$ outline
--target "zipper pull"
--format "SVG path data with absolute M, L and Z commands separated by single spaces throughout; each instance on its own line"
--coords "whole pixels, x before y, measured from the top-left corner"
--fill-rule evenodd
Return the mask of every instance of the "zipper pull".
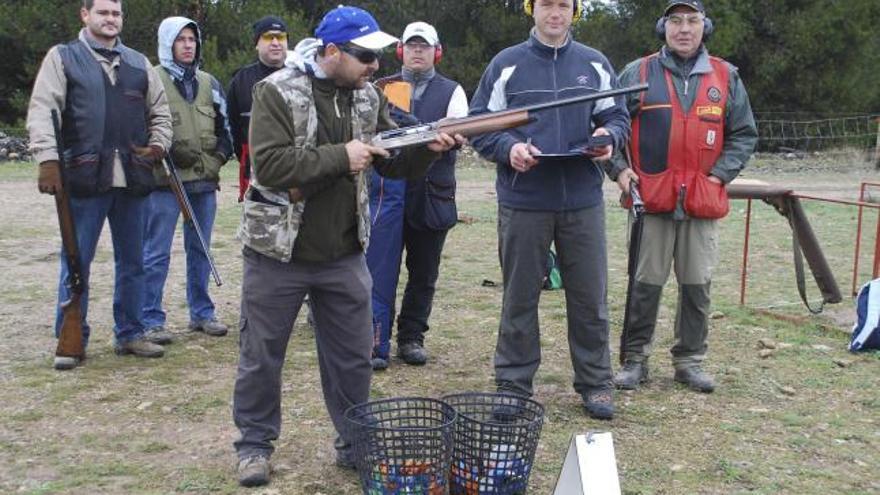
M 337 118 L 341 118 L 342 117 L 338 106 L 338 90 L 335 90 L 333 100 L 335 112 Z

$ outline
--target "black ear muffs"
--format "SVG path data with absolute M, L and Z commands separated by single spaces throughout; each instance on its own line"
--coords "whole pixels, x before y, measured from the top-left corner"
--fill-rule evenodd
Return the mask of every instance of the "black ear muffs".
M 704 16 L 704 26 L 702 38 L 702 42 L 708 41 L 714 31 L 714 22 L 709 18 Z M 655 34 L 660 40 L 665 42 L 665 24 L 667 17 L 662 15 L 657 21 L 655 25 Z

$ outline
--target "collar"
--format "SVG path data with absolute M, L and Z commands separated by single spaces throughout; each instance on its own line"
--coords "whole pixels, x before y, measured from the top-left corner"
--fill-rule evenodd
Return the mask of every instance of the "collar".
M 91 49 L 106 59 L 112 62 L 114 58 L 121 54 L 121 50 L 124 46 L 119 38 L 117 37 L 113 48 L 107 48 L 92 37 L 86 28 L 82 28 L 79 34 L 79 40 L 86 44 Z
M 163 66 L 172 78 L 179 81 L 187 81 L 191 80 L 195 77 L 197 65 L 195 64 L 181 64 L 175 61 L 174 61 L 169 64 L 162 64 Z
M 571 45 L 572 41 L 571 30 L 567 35 L 565 40 L 560 46 L 555 46 L 547 45 L 538 38 L 536 28 L 533 27 L 530 32 L 530 35 L 527 43 L 530 48 L 541 55 L 553 57 L 560 53 L 564 53 Z
M 686 76 L 697 74 L 702 74 L 711 73 L 713 69 L 710 62 L 708 50 L 706 49 L 705 45 L 701 45 L 697 53 L 692 58 L 687 61 L 689 64 L 692 60 L 693 66 L 689 74 L 683 74 Z M 666 68 L 670 70 L 680 72 L 681 64 L 676 61 L 681 61 L 682 59 L 670 51 L 667 45 L 663 45 L 659 56 L 661 64 Z
M 335 98 L 348 98 L 354 90 L 349 88 L 338 87 L 332 79 L 325 79 L 319 78 L 314 75 L 310 75 L 312 82 L 314 92 L 325 96 L 331 96 Z
M 414 71 L 405 67 L 401 67 L 401 76 L 404 81 L 412 83 L 414 85 L 424 84 L 434 78 L 436 74 L 436 69 L 433 67 L 425 71 Z
M 258 66 L 262 72 L 266 73 L 270 73 L 278 70 L 284 67 L 284 62 L 282 61 L 281 65 L 277 66 L 271 66 L 266 64 L 258 58 Z

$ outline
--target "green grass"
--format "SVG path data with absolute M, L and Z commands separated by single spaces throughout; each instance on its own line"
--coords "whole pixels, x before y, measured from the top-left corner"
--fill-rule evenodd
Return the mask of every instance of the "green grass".
M 616 394 L 618 414 L 610 423 L 587 419 L 572 388 L 563 291 L 543 293 L 540 307 L 542 363 L 535 380 L 536 397 L 547 409 L 529 493 L 551 493 L 571 435 L 597 429 L 613 432 L 622 490 L 628 494 L 707 493 L 877 493 L 874 468 L 880 461 L 880 398 L 880 354 L 850 355 L 844 351 L 847 324 L 827 316 L 809 317 L 799 304 L 791 263 L 790 233 L 783 219 L 767 205 L 753 203 L 747 305 L 739 306 L 739 280 L 744 228 L 744 202 L 734 202 L 731 214 L 721 224 L 719 261 L 713 283 L 713 309 L 724 315 L 711 321 L 708 368 L 720 385 L 715 395 L 697 395 L 672 384 L 669 360 L 676 296 L 673 282 L 666 286 L 651 365 L 652 379 L 641 391 Z M 184 332 L 187 322 L 180 239 L 176 239 L 165 296 L 171 330 L 181 333 L 162 360 L 115 357 L 111 349 L 112 251 L 105 234 L 93 265 L 90 316 L 92 335 L 86 366 L 64 374 L 51 370 L 51 309 L 57 266 L 57 234 L 51 199 L 36 194 L 34 167 L 0 164 L 0 183 L 25 192 L 6 217 L 28 230 L 17 233 L 6 230 L 0 244 L 0 265 L 8 282 L 1 292 L 0 351 L 9 358 L 0 364 L 0 492 L 40 494 L 262 493 L 236 487 L 232 443 L 238 436 L 231 418 L 232 391 L 238 356 L 238 307 L 241 276 L 240 243 L 233 237 L 240 213 L 234 163 L 224 169 L 213 253 L 226 283 L 212 291 L 221 319 L 232 328 L 229 336 L 219 339 Z M 371 395 L 375 398 L 409 395 L 439 397 L 447 393 L 492 389 L 492 363 L 501 297 L 496 245 L 494 169 L 466 161 L 459 169 L 459 212 L 471 220 L 454 227 L 447 240 L 427 345 L 432 361 L 417 369 L 393 359 L 391 370 L 374 375 Z M 314 338 L 300 316 L 289 344 L 282 385 L 282 429 L 273 460 L 280 467 L 267 494 L 356 494 L 356 475 L 331 467 L 333 430 L 323 405 Z M 806 201 L 806 209 L 844 293 L 849 284 L 855 219 L 851 209 Z M 625 213 L 615 206 L 613 190 L 608 189 L 609 313 L 614 361 L 625 293 Z M 765 337 L 787 345 L 765 360 L 758 357 L 758 340 Z M 869 275 L 873 235 L 864 240 L 862 280 Z M 780 319 L 755 310 L 766 307 L 790 319 Z M 758 178 L 775 181 L 787 178 L 758 174 Z M 846 359 L 851 363 L 842 369 L 833 360 Z M 497 287 L 483 287 L 483 280 L 496 281 Z

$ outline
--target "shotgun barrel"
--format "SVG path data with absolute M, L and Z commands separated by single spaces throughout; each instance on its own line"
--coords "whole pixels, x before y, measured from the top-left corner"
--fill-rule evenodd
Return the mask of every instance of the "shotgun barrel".
M 395 149 L 407 146 L 428 143 L 434 140 L 441 131 L 451 135 L 458 134 L 467 137 L 525 125 L 533 119 L 533 113 L 537 111 L 604 99 L 646 90 L 648 86 L 647 82 L 637 85 L 593 93 L 585 95 L 540 103 L 532 105 L 458 118 L 448 118 L 429 123 L 384 131 L 373 138 L 372 145 L 386 149 Z

